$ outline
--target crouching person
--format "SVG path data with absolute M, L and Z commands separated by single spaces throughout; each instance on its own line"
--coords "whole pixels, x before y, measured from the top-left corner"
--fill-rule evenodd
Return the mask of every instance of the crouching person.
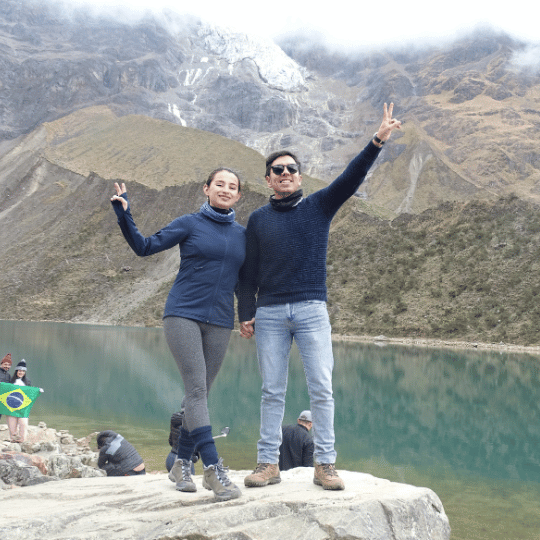
M 145 466 L 143 460 L 133 445 L 126 440 L 120 435 L 111 430 L 107 430 L 99 433 L 97 437 L 97 444 L 99 452 L 98 463 L 99 468 L 105 470 L 108 476 L 128 476 L 145 474 Z

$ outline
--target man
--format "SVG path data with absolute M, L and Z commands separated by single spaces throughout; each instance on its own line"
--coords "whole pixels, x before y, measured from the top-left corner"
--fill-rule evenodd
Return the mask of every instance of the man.
M 11 353 L 7 353 L 3 358 L 0 363 L 0 382 L 11 382 L 11 377 L 9 371 L 12 365 Z
M 326 307 L 326 254 L 331 221 L 341 206 L 355 193 L 394 129 L 400 129 L 401 122 L 392 118 L 393 106 L 384 104 L 383 119 L 378 131 L 360 154 L 354 158 L 341 175 L 328 186 L 303 199 L 301 188 L 300 162 L 292 152 L 284 151 L 273 153 L 266 161 L 266 180 L 273 193 L 269 203 L 251 214 L 246 231 L 247 253 L 238 288 L 238 309 L 242 337 L 249 338 L 255 333 L 262 383 L 260 439 L 258 443 L 257 468 L 243 481 L 247 487 L 258 487 L 281 482 L 278 461 L 287 382 L 289 356 L 292 339 L 296 341 L 304 367 L 310 399 L 314 434 L 314 483 L 326 489 L 342 490 L 344 485 L 335 468 L 334 404 L 332 386 L 333 360 L 330 323 Z
M 0 383 L 4 382 L 7 383 L 11 383 L 11 377 L 9 371 L 12 365 L 11 353 L 7 353 L 3 358 L 0 363 Z M 2 416 L 0 413 L 0 418 Z
M 312 439 L 309 434 L 312 427 L 312 418 L 311 411 L 307 410 L 301 413 L 297 420 L 297 424 L 283 426 L 282 431 L 282 443 L 279 450 L 279 471 L 285 471 L 297 467 L 313 467 L 313 458 L 314 444 Z
M 99 452 L 98 463 L 99 468 L 105 470 L 108 476 L 124 476 L 141 475 L 145 474 L 145 466 L 141 457 L 132 444 L 127 441 L 120 435 L 111 430 L 107 430 L 97 434 L 97 444 Z

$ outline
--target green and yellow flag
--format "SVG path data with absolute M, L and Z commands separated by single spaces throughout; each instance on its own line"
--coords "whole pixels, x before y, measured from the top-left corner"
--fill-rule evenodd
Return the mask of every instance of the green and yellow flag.
M 21 386 L 8 383 L 0 383 L 0 414 L 22 418 L 27 418 L 35 401 L 40 393 L 40 388 L 29 386 Z

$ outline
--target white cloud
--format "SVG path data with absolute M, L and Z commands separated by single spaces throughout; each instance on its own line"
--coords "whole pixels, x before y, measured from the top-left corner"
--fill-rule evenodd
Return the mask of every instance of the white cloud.
M 512 64 L 516 67 L 521 70 L 529 70 L 536 73 L 540 72 L 540 44 L 531 44 L 521 51 L 517 53 L 515 53 L 512 59 Z
M 321 34 L 331 44 L 353 47 L 383 48 L 389 45 L 398 44 L 404 45 L 445 40 L 470 31 L 479 25 L 492 27 L 496 30 L 502 30 L 514 37 L 527 42 L 538 42 L 538 30 L 534 27 L 536 20 L 530 0 L 515 0 L 510 9 L 506 3 L 480 3 L 467 0 L 458 0 L 443 7 L 433 1 L 419 0 L 352 3 L 348 0 L 330 0 L 325 4 L 315 3 L 311 0 L 275 0 L 264 3 L 255 3 L 251 0 L 231 0 L 227 3 L 220 0 L 197 0 L 188 4 L 170 0 L 68 0 L 62 0 L 68 5 L 84 5 L 96 12 L 118 12 L 124 9 L 124 17 L 138 17 L 148 12 L 161 13 L 165 8 L 179 14 L 190 13 L 212 23 L 250 34 L 273 37 L 298 31 L 304 36 L 310 32 Z

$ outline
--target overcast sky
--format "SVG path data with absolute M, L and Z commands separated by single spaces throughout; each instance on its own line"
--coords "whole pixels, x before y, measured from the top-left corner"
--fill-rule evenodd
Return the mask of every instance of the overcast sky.
M 473 0 L 457 0 L 443 3 L 423 0 L 372 0 L 365 2 L 346 0 L 329 0 L 322 2 L 315 0 L 274 0 L 256 2 L 252 0 L 174 0 L 69 0 L 69 4 L 90 5 L 96 10 L 127 8 L 135 16 L 140 15 L 146 11 L 159 12 L 167 8 L 179 14 L 190 13 L 210 22 L 254 35 L 261 35 L 274 38 L 282 34 L 302 30 L 321 34 L 329 44 L 375 49 L 395 44 L 415 44 L 451 38 L 469 32 L 479 26 L 486 26 L 505 31 L 512 36 L 536 45 L 540 40 L 535 3 L 530 0 L 515 0 L 511 2 L 480 2 Z

